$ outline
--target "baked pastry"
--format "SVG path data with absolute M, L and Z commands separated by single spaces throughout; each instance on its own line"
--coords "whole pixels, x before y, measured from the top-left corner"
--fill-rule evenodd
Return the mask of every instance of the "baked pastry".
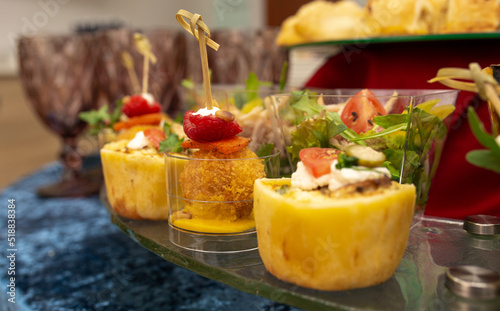
M 348 169 L 344 172 L 335 168 L 338 162 L 335 158 L 338 154 L 328 149 L 318 153 L 319 157 L 312 157 L 315 168 L 314 172 L 305 167 L 304 162 L 299 162 L 297 177 L 278 179 L 260 179 L 255 181 L 254 196 L 254 210 L 259 250 L 260 255 L 267 270 L 278 278 L 301 286 L 319 290 L 347 290 L 375 285 L 384 282 L 393 275 L 401 260 L 405 250 L 414 213 L 416 194 L 414 185 L 405 185 L 390 181 L 383 169 L 373 168 Z M 331 172 L 325 172 L 322 163 L 325 158 L 331 158 Z M 356 172 L 366 174 L 360 177 Z M 372 159 L 365 163 L 373 164 Z
M 121 216 L 132 219 L 164 220 L 168 218 L 168 204 L 166 192 L 165 167 L 163 156 L 152 146 L 136 149 L 127 147 L 131 140 L 120 140 L 104 145 L 100 152 L 105 183 L 109 202 L 114 211 Z
M 122 116 L 122 120 L 112 125 L 116 132 L 106 135 L 109 139 L 103 143 L 100 153 L 105 184 L 109 203 L 116 213 L 124 217 L 132 219 L 164 220 L 168 218 L 168 203 L 166 191 L 165 166 L 163 156 L 159 151 L 159 143 L 166 138 L 163 127 L 165 123 L 169 124 L 170 132 L 183 138 L 182 127 L 166 115 L 158 111 L 158 107 L 152 99 L 143 95 L 133 96 L 126 101 L 122 112 L 127 116 Z
M 440 22 L 447 0 L 381 0 L 369 0 L 366 4 L 366 28 L 370 35 L 374 36 L 387 35 L 400 35 L 415 34 L 422 35 L 434 32 L 439 27 L 435 24 Z
M 440 32 L 447 33 L 474 32 L 489 32 L 498 30 L 500 25 L 500 1 L 490 0 L 449 0 L 448 9 L 445 16 L 445 22 Z
M 362 35 L 364 12 L 362 7 L 354 1 L 346 0 L 335 2 L 330 2 L 322 0 L 317 0 L 306 4 L 301 7 L 294 16 L 290 17 L 284 22 L 276 41 L 278 45 L 291 45 L 300 43 L 320 41 L 327 41 L 352 38 L 356 38 Z

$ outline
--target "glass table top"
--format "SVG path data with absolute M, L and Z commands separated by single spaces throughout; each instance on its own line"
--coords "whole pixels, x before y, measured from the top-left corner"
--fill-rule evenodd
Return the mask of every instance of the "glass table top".
M 461 265 L 473 265 L 500 271 L 500 235 L 485 237 L 468 234 L 462 228 L 464 222 L 432 217 L 418 216 L 414 219 L 407 248 L 404 256 L 395 274 L 387 281 L 376 286 L 354 290 L 333 292 L 312 290 L 281 281 L 267 272 L 260 258 L 258 250 L 238 253 L 205 253 L 187 250 L 172 244 L 169 239 L 169 229 L 167 221 L 144 221 L 132 220 L 121 217 L 112 210 L 108 202 L 104 191 L 101 191 L 101 198 L 109 213 L 113 223 L 135 241 L 164 259 L 211 279 L 219 281 L 249 293 L 258 295 L 299 308 L 315 310 L 500 310 L 500 298 L 492 300 L 475 300 L 459 297 L 447 289 L 444 285 L 446 271 L 450 267 Z
M 370 37 L 363 37 L 346 39 L 331 41 L 312 42 L 291 46 L 288 48 L 293 48 L 313 46 L 336 45 L 354 45 L 374 43 L 379 44 L 393 43 L 416 42 L 444 41 L 457 40 L 475 40 L 496 39 L 500 39 L 500 32 L 467 33 L 434 34 L 422 35 L 398 35 L 392 36 Z

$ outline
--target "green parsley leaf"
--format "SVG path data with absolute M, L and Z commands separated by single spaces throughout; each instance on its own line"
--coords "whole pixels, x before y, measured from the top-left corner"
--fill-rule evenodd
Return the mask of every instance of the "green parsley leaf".
M 359 159 L 356 157 L 348 156 L 344 153 L 339 153 L 338 156 L 336 167 L 338 169 L 346 168 L 350 168 L 358 165 L 358 163 Z
M 160 142 L 159 147 L 159 151 L 162 152 L 170 148 L 172 148 L 172 152 L 179 152 L 183 149 L 181 145 L 180 144 L 185 140 L 183 139 L 179 139 L 178 135 L 174 134 L 176 133 L 171 133 L 166 139 Z
M 256 153 L 257 156 L 260 157 L 268 156 L 272 154 L 274 148 L 274 144 L 272 143 L 268 143 L 270 144 L 263 144 L 261 145 Z

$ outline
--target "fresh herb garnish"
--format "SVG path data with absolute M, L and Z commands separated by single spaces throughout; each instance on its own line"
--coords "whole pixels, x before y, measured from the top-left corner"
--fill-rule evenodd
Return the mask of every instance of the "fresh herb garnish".
M 299 153 L 301 149 L 314 147 L 327 148 L 335 147 L 329 142 L 333 137 L 340 135 L 348 140 L 355 141 L 359 144 L 366 145 L 366 143 L 360 139 L 358 134 L 346 126 L 342 121 L 337 112 L 329 112 L 324 105 L 318 104 L 316 98 L 309 97 L 306 90 L 292 93 L 290 105 L 293 110 L 297 126 L 291 134 L 291 145 L 286 148 L 292 156 L 292 162 L 295 166 L 299 159 Z
M 172 148 L 172 152 L 179 152 L 183 149 L 181 145 L 180 145 L 184 140 L 184 138 L 180 139 L 178 135 L 173 132 L 170 124 L 166 122 L 165 121 L 163 128 L 166 137 L 167 138 L 160 142 L 159 147 L 159 151 L 162 152 L 170 148 Z
M 342 152 L 338 154 L 338 157 L 336 167 L 338 169 L 346 168 L 350 168 L 354 167 L 358 165 L 358 161 L 359 159 L 357 157 L 349 156 Z
M 270 144 L 262 144 L 259 148 L 256 153 L 257 156 L 260 157 L 268 156 L 272 154 L 274 148 L 274 144 L 272 143 L 268 143 Z
M 120 118 L 123 104 L 122 100 L 118 100 L 115 109 L 109 114 L 109 108 L 107 104 L 103 105 L 100 109 L 83 112 L 79 113 L 79 118 L 89 124 L 90 128 L 89 132 L 93 135 L 97 135 L 100 131 L 106 128 L 111 128 Z

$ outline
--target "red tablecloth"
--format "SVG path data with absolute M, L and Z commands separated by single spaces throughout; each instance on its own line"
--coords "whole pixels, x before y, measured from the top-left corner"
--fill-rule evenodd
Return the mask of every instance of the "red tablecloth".
M 341 53 L 331 57 L 312 77 L 307 83 L 306 87 L 331 88 L 413 89 L 447 89 L 439 83 L 429 84 L 427 81 L 435 76 L 439 68 L 447 67 L 468 68 L 469 63 L 476 62 L 482 67 L 500 63 L 500 39 L 480 39 L 472 40 L 434 41 L 387 43 L 374 43 L 343 46 Z M 483 214 L 500 216 L 500 175 L 471 165 L 464 158 L 468 151 L 476 149 L 484 149 L 472 135 L 466 117 L 466 108 L 472 104 L 489 131 L 490 125 L 487 103 L 480 100 L 472 93 L 462 91 L 457 101 L 457 105 L 437 173 L 432 182 L 429 199 L 424 214 L 449 218 L 462 219 L 468 215 Z

